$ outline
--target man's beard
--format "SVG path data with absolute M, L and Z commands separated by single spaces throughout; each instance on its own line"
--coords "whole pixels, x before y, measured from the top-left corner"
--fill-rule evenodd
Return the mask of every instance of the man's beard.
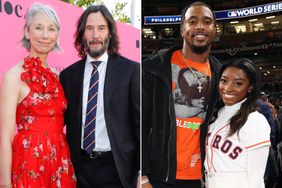
M 87 53 L 93 58 L 99 57 L 106 51 L 107 51 L 109 44 L 110 39 L 108 38 L 106 38 L 102 43 L 102 47 L 100 49 L 96 50 L 95 51 L 90 49 L 86 41 L 84 39 L 84 41 L 85 45 L 84 43 Z M 93 43 L 97 43 L 97 41 L 90 41 L 89 44 Z
M 191 49 L 191 51 L 197 54 L 202 54 L 208 51 L 210 47 L 210 44 L 203 46 L 196 46 L 192 44 L 190 45 L 189 45 Z

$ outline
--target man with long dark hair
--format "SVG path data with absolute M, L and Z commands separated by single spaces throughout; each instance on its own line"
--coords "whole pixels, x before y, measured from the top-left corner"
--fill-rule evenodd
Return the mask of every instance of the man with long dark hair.
M 161 51 L 145 60 L 142 64 L 142 70 L 143 74 L 142 81 L 142 167 L 142 188 L 200 188 L 203 175 L 202 164 L 205 154 L 205 140 L 207 129 L 207 125 L 213 108 L 215 104 L 216 94 L 216 76 L 220 66 L 216 59 L 210 56 L 211 45 L 216 33 L 215 15 L 209 6 L 201 2 L 196 2 L 183 9 L 182 14 L 181 33 L 183 40 L 183 46 Z M 191 113 L 196 109 L 197 113 Z
M 140 72 L 139 64 L 123 57 L 119 55 L 118 51 L 119 47 L 119 41 L 115 22 L 111 14 L 104 5 L 88 7 L 78 20 L 77 29 L 75 36 L 75 46 L 79 54 L 82 59 L 62 71 L 60 78 L 68 101 L 68 105 L 65 117 L 65 122 L 67 126 L 67 137 L 78 182 L 78 188 L 131 188 L 135 187 L 139 166 L 139 122 L 140 118 L 139 111 L 139 70 Z

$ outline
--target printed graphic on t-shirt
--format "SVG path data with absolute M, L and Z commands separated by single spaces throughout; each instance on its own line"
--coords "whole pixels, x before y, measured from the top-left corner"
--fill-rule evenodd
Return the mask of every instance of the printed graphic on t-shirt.
M 183 68 L 179 65 L 175 64 L 172 64 L 173 82 L 173 95 L 175 104 L 176 116 L 182 118 L 198 117 L 204 119 L 206 112 L 208 95 L 207 91 L 209 90 L 209 77 L 206 75 L 200 72 L 195 68 L 191 66 L 190 68 Z
M 177 168 L 176 179 L 200 179 L 202 175 L 201 173 L 200 142 L 200 127 L 205 118 L 208 106 L 210 85 L 210 67 L 208 62 L 204 63 L 200 63 L 194 62 L 188 59 L 184 60 L 180 50 L 174 52 L 171 59 L 172 77 L 172 88 L 176 118 L 177 132 Z

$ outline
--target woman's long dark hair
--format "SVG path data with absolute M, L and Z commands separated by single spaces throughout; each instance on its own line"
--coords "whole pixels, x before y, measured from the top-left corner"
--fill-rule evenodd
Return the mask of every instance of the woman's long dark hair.
M 86 56 L 87 49 L 85 45 L 84 39 L 83 37 L 87 20 L 89 14 L 94 13 L 101 12 L 101 13 L 106 20 L 109 28 L 110 35 L 110 39 L 108 49 L 108 54 L 114 56 L 118 55 L 119 54 L 118 49 L 119 51 L 119 38 L 118 38 L 116 25 L 112 15 L 111 14 L 107 8 L 103 5 L 95 5 L 88 7 L 83 13 L 77 23 L 77 29 L 75 35 L 74 34 L 75 40 L 74 45 L 78 52 L 80 57 L 82 58 Z
M 230 120 L 230 131 L 228 135 L 229 136 L 231 136 L 235 133 L 240 130 L 247 120 L 248 116 L 250 113 L 255 111 L 256 109 L 256 102 L 258 98 L 259 94 L 260 79 L 259 72 L 255 64 L 250 60 L 246 58 L 237 58 L 231 60 L 224 64 L 223 65 L 220 72 L 219 77 L 220 78 L 225 70 L 230 67 L 234 67 L 239 69 L 243 71 L 249 79 L 252 86 L 252 90 L 248 93 L 246 101 L 244 101 L 239 110 Z M 213 122 L 217 119 L 219 110 L 224 106 L 224 104 L 220 96 L 219 95 L 219 99 L 215 109 L 212 121 Z M 219 83 L 218 86 L 219 88 Z

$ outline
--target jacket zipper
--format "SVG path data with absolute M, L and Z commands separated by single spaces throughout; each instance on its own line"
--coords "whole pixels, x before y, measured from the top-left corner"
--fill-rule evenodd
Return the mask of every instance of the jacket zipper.
M 167 172 L 166 180 L 164 181 L 168 182 L 169 175 L 170 169 L 169 167 L 170 163 L 170 151 L 169 153 L 170 149 L 169 151 L 170 145 L 171 136 L 172 135 L 170 134 L 168 142 L 168 157 L 167 155 L 168 159 Z M 172 122 L 170 109 L 171 107 L 171 95 L 169 95 L 169 110 L 170 124 L 170 133 L 171 133 L 172 127 Z
M 150 128 L 149 137 L 149 146 L 151 143 L 151 137 L 152 131 L 152 127 Z

